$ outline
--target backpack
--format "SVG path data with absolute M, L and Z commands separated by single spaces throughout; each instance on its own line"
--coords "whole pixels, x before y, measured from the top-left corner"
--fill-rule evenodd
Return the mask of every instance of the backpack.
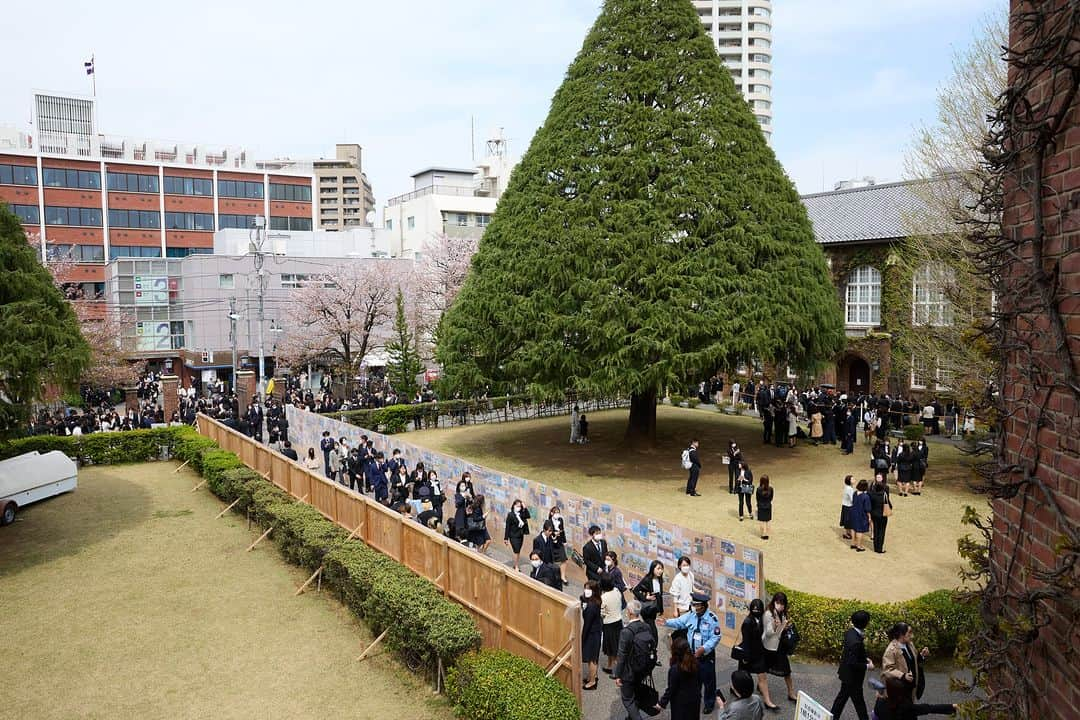
M 651 675 L 652 671 L 655 666 L 657 654 L 657 643 L 648 627 L 643 622 L 641 628 L 636 630 L 633 635 L 628 661 L 635 680 Z
M 692 465 L 690 457 L 690 448 L 682 450 L 681 460 L 681 464 L 683 469 L 687 470 L 691 469 Z

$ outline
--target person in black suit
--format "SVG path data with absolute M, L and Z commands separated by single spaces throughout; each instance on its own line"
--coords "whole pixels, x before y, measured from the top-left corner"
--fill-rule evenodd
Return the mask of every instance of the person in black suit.
M 300 461 L 299 460 L 298 455 L 295 449 L 293 449 L 291 443 L 286 440 L 282 449 L 281 454 L 287 457 L 296 462 Z
M 604 557 L 608 550 L 608 547 L 600 527 L 593 524 L 589 529 L 590 540 L 586 542 L 582 549 L 582 555 L 585 563 L 587 579 L 599 582 L 601 573 L 605 571 Z
M 658 704 L 661 709 L 670 706 L 672 720 L 696 720 L 700 717 L 701 681 L 698 672 L 698 661 L 691 649 L 685 635 L 673 635 L 671 639 L 671 653 L 667 687 Z
M 542 561 L 549 564 L 554 562 L 554 544 L 552 538 L 554 527 L 551 521 L 548 520 L 544 522 L 541 533 L 534 538 L 532 552 L 533 554 L 537 554 Z
M 530 555 L 530 563 L 532 567 L 530 574 L 530 578 L 534 579 L 560 592 L 563 586 L 558 568 L 554 565 L 550 563 L 544 563 L 538 551 L 533 551 Z
M 699 441 L 695 438 L 691 442 L 688 449 L 689 453 L 690 466 L 688 478 L 686 486 L 686 495 L 699 496 L 700 494 L 696 492 L 696 488 L 701 469 L 701 465 L 698 454 Z
M 851 619 L 852 627 L 845 632 L 842 655 L 838 671 L 841 687 L 832 705 L 831 712 L 834 720 L 839 720 L 848 700 L 850 699 L 860 720 L 869 720 L 862 687 L 866 672 L 874 668 L 874 664 L 867 654 L 864 641 L 864 634 L 871 615 L 863 609 L 852 614 Z

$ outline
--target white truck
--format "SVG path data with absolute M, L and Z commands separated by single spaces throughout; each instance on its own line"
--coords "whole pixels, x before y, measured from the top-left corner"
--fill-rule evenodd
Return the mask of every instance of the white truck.
M 77 486 L 77 464 L 61 452 L 56 450 L 44 453 L 33 451 L 0 462 L 0 525 L 7 525 L 14 521 L 17 510 L 29 504 L 66 492 L 75 490 Z

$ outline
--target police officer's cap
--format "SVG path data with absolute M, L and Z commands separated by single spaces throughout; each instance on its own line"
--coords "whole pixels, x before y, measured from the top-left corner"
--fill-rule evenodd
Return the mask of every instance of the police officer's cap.
M 691 598 L 693 604 L 703 604 L 707 605 L 709 602 L 709 597 L 707 594 L 699 593 L 692 593 Z

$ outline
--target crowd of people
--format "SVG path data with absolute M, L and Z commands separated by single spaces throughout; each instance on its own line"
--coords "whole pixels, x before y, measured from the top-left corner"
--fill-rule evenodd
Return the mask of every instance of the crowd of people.
M 80 436 L 96 432 L 125 431 L 148 429 L 166 422 L 163 411 L 159 404 L 160 392 L 160 374 L 149 372 L 142 376 L 136 386 L 137 407 L 118 410 L 112 392 L 86 387 L 80 389 L 83 405 L 81 410 L 66 407 L 42 408 L 31 417 L 28 429 L 30 435 L 46 434 L 51 435 Z

